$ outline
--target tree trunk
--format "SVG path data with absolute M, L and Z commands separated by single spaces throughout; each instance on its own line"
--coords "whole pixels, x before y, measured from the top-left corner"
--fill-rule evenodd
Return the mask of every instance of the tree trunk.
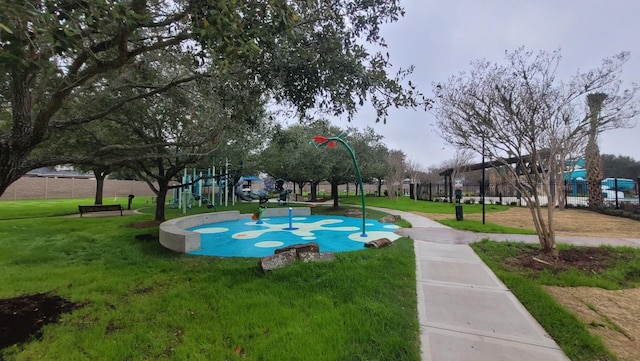
M 158 191 L 156 194 L 157 197 L 156 202 L 155 221 L 165 221 L 165 209 L 166 199 L 167 193 L 169 189 L 169 181 L 164 179 L 158 179 Z
M 382 196 L 381 188 L 382 186 L 382 179 L 378 179 L 378 197 Z
M 559 251 L 557 248 L 555 241 L 555 236 L 552 234 L 539 234 L 539 240 L 542 248 L 543 254 L 548 256 L 554 260 L 559 260 Z
M 310 181 L 310 189 L 309 200 L 313 202 L 317 202 L 317 189 L 318 183 L 312 181 L 311 183 Z
M 28 170 L 21 169 L 20 166 L 29 154 L 13 150 L 11 145 L 0 144 L 0 150 L 0 197 L 6 191 L 9 186 L 25 174 Z
M 603 200 L 601 183 L 603 176 L 600 153 L 597 141 L 598 128 L 600 112 L 603 103 L 608 96 L 603 93 L 592 93 L 587 96 L 587 104 L 589 109 L 590 127 L 588 137 L 588 141 L 585 152 L 585 162 L 587 182 L 587 187 L 589 202 L 588 206 L 592 209 L 602 208 Z
M 555 233 L 553 230 L 553 212 L 555 207 L 547 206 L 547 221 L 545 221 L 541 207 L 538 199 L 535 197 L 527 199 L 527 204 L 532 214 L 532 218 L 535 226 L 539 241 L 543 254 L 544 254 L 554 260 L 559 259 L 559 253 L 555 241 Z
M 588 205 L 590 209 L 596 209 L 602 207 L 603 201 L 602 188 L 601 184 L 602 178 L 602 169 L 599 148 L 596 141 L 592 141 L 590 140 L 585 153 L 585 161 L 587 182 L 588 200 Z
M 10 136 L 5 138 L 0 139 L 0 196 L 4 193 L 9 186 L 30 170 L 25 168 L 25 162 L 34 148 L 42 139 L 45 133 L 47 124 L 38 124 L 34 125 L 32 118 L 32 99 L 31 88 L 32 90 L 36 70 L 35 66 L 29 66 L 25 71 L 13 70 L 10 93 L 11 97 L 12 125 Z
M 99 205 L 103 204 L 103 198 L 104 182 L 106 177 L 111 171 L 107 168 L 97 168 L 92 170 L 96 179 L 96 188 L 94 204 Z
M 103 194 L 105 176 L 97 176 L 96 174 L 96 188 L 94 204 L 99 205 L 103 204 Z
M 566 185 L 564 180 L 563 177 L 558 177 L 558 178 L 555 184 L 558 204 L 558 209 L 561 210 L 565 210 L 566 208 Z
M 333 208 L 338 208 L 339 206 L 339 197 L 338 184 L 336 183 L 331 183 L 331 191 L 333 202 Z

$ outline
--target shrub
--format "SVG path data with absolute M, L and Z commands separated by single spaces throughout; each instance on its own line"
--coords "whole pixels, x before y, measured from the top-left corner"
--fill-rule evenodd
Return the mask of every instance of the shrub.
M 515 201 L 513 201 L 508 204 L 511 206 L 516 206 L 519 204 Z
M 597 212 L 613 216 L 622 217 L 640 221 L 640 207 L 639 205 L 623 202 L 622 202 L 619 209 L 614 208 L 610 207 L 602 207 L 596 210 Z

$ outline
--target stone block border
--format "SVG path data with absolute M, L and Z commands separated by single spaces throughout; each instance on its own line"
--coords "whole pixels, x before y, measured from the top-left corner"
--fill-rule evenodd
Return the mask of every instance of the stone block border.
M 238 211 L 224 211 L 222 212 L 207 213 L 181 217 L 163 222 L 159 227 L 159 241 L 161 245 L 176 252 L 184 253 L 194 251 L 201 248 L 200 241 L 200 233 L 188 231 L 185 229 L 206 224 L 234 220 L 241 218 L 250 218 L 251 214 L 242 214 Z M 288 216 L 289 212 L 289 208 L 267 208 L 263 211 L 262 218 Z M 309 207 L 292 207 L 292 212 L 293 216 L 309 216 L 311 213 Z

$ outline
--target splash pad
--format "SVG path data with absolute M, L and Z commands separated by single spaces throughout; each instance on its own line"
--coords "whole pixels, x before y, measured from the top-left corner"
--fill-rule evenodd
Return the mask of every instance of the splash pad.
M 163 227 L 166 231 L 169 226 L 161 227 L 161 244 L 176 251 L 196 255 L 231 257 L 261 257 L 272 255 L 276 249 L 299 243 L 316 242 L 322 252 L 338 252 L 362 250 L 365 243 L 380 238 L 387 238 L 392 241 L 401 237 L 393 232 L 398 226 L 373 220 L 366 220 L 367 234 L 363 237 L 361 229 L 361 219 L 337 216 L 320 216 L 310 215 L 308 208 L 294 208 L 295 214 L 290 217 L 286 215 L 286 209 L 266 209 L 260 224 L 250 218 L 237 214 L 233 217 L 226 215 L 220 219 L 214 219 L 215 214 L 186 217 L 191 218 L 197 217 L 200 219 L 179 219 L 173 220 L 174 235 L 165 235 L 163 240 Z M 185 245 L 179 245 L 176 240 L 180 235 L 184 236 Z

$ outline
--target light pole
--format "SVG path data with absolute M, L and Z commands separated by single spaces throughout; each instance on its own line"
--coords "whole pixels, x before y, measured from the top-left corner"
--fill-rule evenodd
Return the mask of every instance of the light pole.
M 485 222 L 485 188 L 486 190 L 485 181 L 485 166 L 486 168 L 485 161 L 485 141 L 484 132 L 482 135 L 482 183 L 481 187 L 482 209 L 482 223 L 484 226 Z

